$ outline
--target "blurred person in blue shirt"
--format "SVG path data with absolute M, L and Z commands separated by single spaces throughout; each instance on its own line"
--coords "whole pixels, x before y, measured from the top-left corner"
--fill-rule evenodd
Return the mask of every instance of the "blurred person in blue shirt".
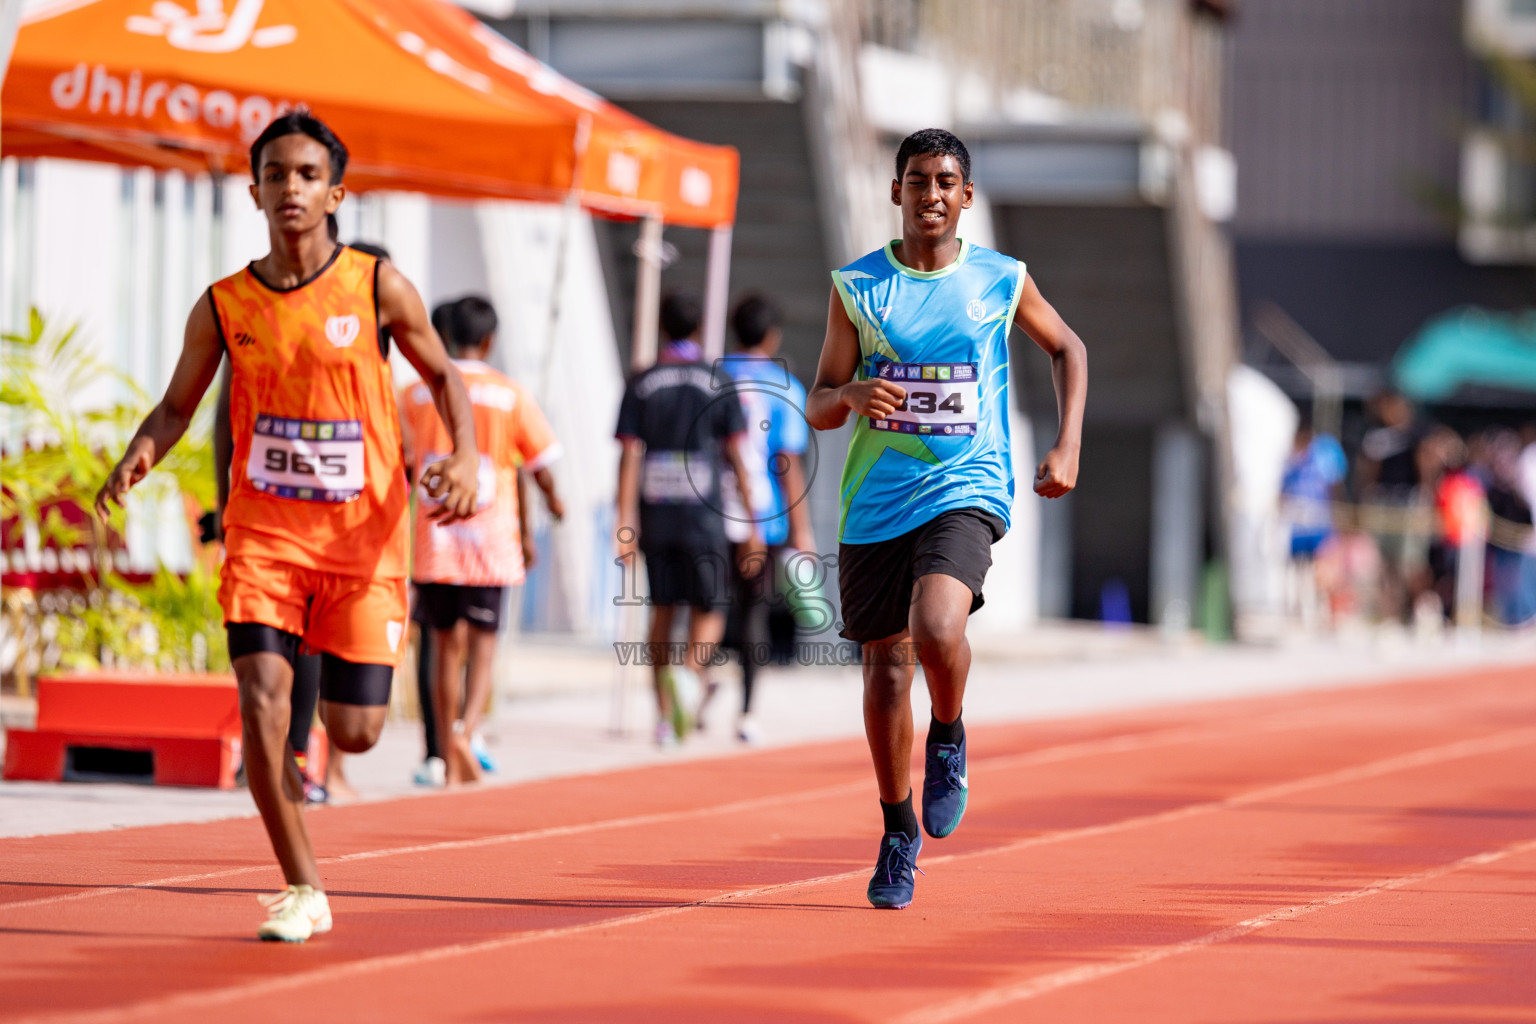
M 1292 558 L 1311 558 L 1334 531 L 1332 504 L 1347 471 L 1346 457 L 1338 441 L 1328 434 L 1316 434 L 1309 422 L 1304 424 L 1297 430 L 1292 452 L 1284 467 L 1281 489 L 1283 515 L 1290 528 L 1290 553 Z
M 1296 433 L 1292 452 L 1284 467 L 1281 486 L 1281 516 L 1290 529 L 1289 552 L 1291 561 L 1287 581 L 1287 607 L 1305 623 L 1314 623 L 1323 611 L 1316 563 L 1320 550 L 1335 534 L 1332 504 L 1346 475 L 1348 462 L 1338 441 L 1330 435 L 1315 433 L 1310 423 L 1304 423 Z
M 782 315 L 776 304 L 761 294 L 748 294 L 738 301 L 731 315 L 731 325 L 740 349 L 721 360 L 721 368 L 735 384 L 747 428 L 743 459 L 753 508 L 745 510 L 729 485 L 723 490 L 728 538 L 740 543 L 749 524 L 755 522 L 768 549 L 766 570 L 749 576 L 736 572 L 727 644 L 737 650 L 743 669 L 743 702 L 736 733 L 742 742 L 753 743 L 761 738 L 751 714 L 756 672 L 767 660 L 769 644 L 768 624 L 775 577 L 772 566 L 799 551 L 814 552 L 815 546 L 810 524 L 804 456 L 811 435 L 804 414 L 806 390 L 777 355 L 782 338 Z

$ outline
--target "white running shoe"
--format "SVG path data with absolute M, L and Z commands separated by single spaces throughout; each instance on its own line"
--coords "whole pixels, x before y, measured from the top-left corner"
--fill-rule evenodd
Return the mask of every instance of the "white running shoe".
M 685 667 L 675 667 L 673 671 L 674 691 L 674 717 L 673 725 L 680 739 L 684 737 L 696 727 L 696 712 L 700 705 L 704 692 L 702 682 L 697 674 Z
M 670 720 L 663 719 L 658 721 L 655 728 L 654 737 L 656 746 L 663 750 L 675 749 L 680 744 L 677 735 Z
M 749 715 L 743 715 L 737 719 L 736 731 L 738 740 L 744 744 L 751 746 L 760 745 L 764 740 L 763 735 L 753 716 Z
M 441 757 L 430 757 L 414 771 L 413 780 L 416 785 L 423 786 L 441 787 L 445 785 L 446 777 L 446 763 Z
M 312 936 L 330 931 L 333 923 L 325 893 L 308 885 L 290 885 L 284 891 L 268 896 L 259 897 L 260 902 L 269 908 L 269 919 L 258 928 L 258 937 L 264 941 L 304 942 Z

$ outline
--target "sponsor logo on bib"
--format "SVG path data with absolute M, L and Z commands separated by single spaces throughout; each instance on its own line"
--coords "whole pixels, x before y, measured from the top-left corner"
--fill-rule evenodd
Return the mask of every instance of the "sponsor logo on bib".
M 340 348 L 346 348 L 353 344 L 360 331 L 360 322 L 358 316 L 353 315 L 335 316 L 327 318 L 325 328 L 327 340 L 334 346 Z

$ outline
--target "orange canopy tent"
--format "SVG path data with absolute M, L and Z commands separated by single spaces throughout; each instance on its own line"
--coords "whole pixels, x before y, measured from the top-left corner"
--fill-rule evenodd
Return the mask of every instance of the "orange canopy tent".
M 59 0 L 24 16 L 0 99 L 0 152 L 7 156 L 83 159 L 195 172 L 249 173 L 248 145 L 276 112 L 305 105 L 332 126 L 352 152 L 347 184 L 354 190 L 386 188 L 454 197 L 558 201 L 573 198 L 594 211 L 694 227 L 724 228 L 734 220 L 738 159 L 734 149 L 701 144 L 663 132 L 568 81 L 450 3 L 431 0 Z

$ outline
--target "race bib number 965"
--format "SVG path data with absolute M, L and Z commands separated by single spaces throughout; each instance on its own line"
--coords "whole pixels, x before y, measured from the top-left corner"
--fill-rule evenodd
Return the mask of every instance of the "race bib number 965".
M 365 486 L 364 442 L 361 421 L 311 421 L 263 415 L 257 417 L 253 431 L 246 473 L 253 487 L 264 493 L 288 499 L 328 502 L 345 502 L 357 497 Z
M 971 363 L 883 363 L 877 376 L 903 386 L 907 397 L 895 411 L 883 420 L 870 420 L 871 429 L 927 435 L 975 436 L 979 410 L 979 375 L 976 365 Z

